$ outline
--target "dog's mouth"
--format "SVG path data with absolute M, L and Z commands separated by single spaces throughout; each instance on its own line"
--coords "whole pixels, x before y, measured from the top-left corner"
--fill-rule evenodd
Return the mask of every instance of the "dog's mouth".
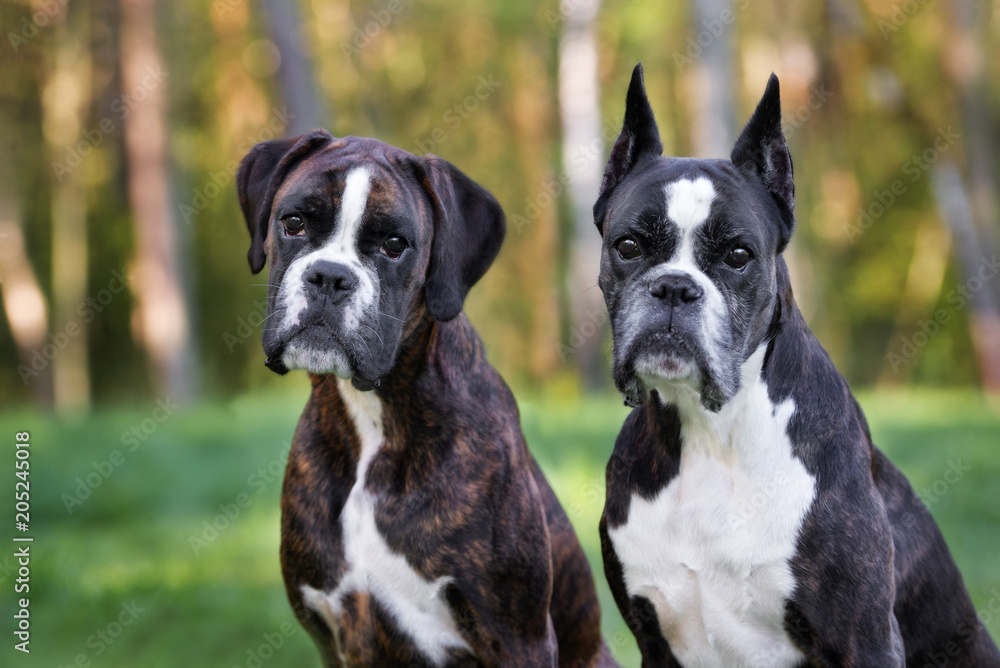
M 392 354 L 379 349 L 380 341 L 365 341 L 357 334 L 346 336 L 319 318 L 303 318 L 301 323 L 279 332 L 264 333 L 265 366 L 281 376 L 292 370 L 303 370 L 316 374 L 332 374 L 345 379 L 350 379 L 354 387 L 362 391 L 368 391 L 378 387 L 385 372 L 378 368 L 380 358 Z
M 700 370 L 698 365 L 692 357 L 683 352 L 675 351 L 646 354 L 637 358 L 635 365 L 636 374 L 649 380 L 661 380 L 671 383 L 697 385 L 700 381 Z
M 265 356 L 264 364 L 270 370 L 280 375 L 288 373 L 289 369 L 283 360 L 288 338 L 284 336 L 277 336 L 265 329 L 263 336 L 263 348 Z
M 305 322 L 294 327 L 264 341 L 265 365 L 270 369 L 282 375 L 292 369 L 302 369 L 314 373 L 332 373 L 345 378 L 352 376 L 357 366 L 353 353 L 354 346 L 346 344 L 335 330 L 321 323 Z
M 704 350 L 681 333 L 674 331 L 653 331 L 641 336 L 615 364 L 615 382 L 627 405 L 634 407 L 643 405 L 649 400 L 649 389 L 660 388 L 661 399 L 677 392 L 665 393 L 664 388 L 696 393 L 703 407 L 716 413 L 731 395 L 728 385 L 720 376 L 719 370 L 714 368 Z
M 661 383 L 697 385 L 701 376 L 698 361 L 687 343 L 668 333 L 656 333 L 651 336 L 635 342 L 627 352 L 617 360 L 615 371 L 615 383 L 624 396 L 626 405 L 637 406 L 644 404 L 648 399 L 648 390 Z
M 289 369 L 282 360 L 280 351 L 272 355 L 265 354 L 265 358 L 264 363 L 267 368 L 279 375 L 284 375 L 288 373 Z

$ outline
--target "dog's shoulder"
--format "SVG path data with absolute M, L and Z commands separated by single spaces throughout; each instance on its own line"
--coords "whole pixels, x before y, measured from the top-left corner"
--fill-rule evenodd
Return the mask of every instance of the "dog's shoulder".
M 613 452 L 606 469 L 607 496 L 604 513 L 608 525 L 613 528 L 622 524 L 626 521 L 631 500 L 637 494 L 646 498 L 651 498 L 678 474 L 680 463 L 680 419 L 676 406 L 664 406 L 654 399 L 645 406 L 635 408 L 628 416 L 617 438 Z

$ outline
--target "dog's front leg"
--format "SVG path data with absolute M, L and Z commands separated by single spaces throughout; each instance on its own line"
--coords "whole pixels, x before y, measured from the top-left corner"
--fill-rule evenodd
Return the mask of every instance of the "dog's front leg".
M 859 668 L 902 668 L 905 664 L 905 650 L 895 613 L 894 548 L 891 530 L 883 503 L 872 486 L 838 488 L 834 486 L 822 492 L 806 521 L 799 538 L 797 555 L 791 566 L 797 583 L 791 599 L 786 602 L 785 631 L 814 665 Z
M 503 497 L 479 504 L 496 510 L 476 518 L 477 531 L 466 534 L 467 543 L 454 549 L 462 560 L 455 565 L 456 576 L 444 593 L 458 628 L 484 667 L 555 668 L 558 664 L 558 645 L 550 612 L 553 582 L 551 547 L 547 525 L 535 482 L 528 476 L 517 480 Z
M 659 629 L 659 624 L 655 611 L 648 600 L 640 597 L 630 598 L 625 586 L 622 567 L 608 534 L 606 516 L 602 515 L 599 527 L 603 560 L 606 577 L 619 610 L 636 639 L 642 656 L 642 668 L 682 668 Z
M 457 624 L 483 668 L 520 667 L 533 667 L 555 668 L 558 662 L 558 647 L 551 616 L 548 612 L 548 596 L 544 596 L 544 606 L 537 596 L 535 602 L 527 604 L 528 590 L 516 591 L 524 583 L 510 582 L 491 591 L 482 586 L 464 587 L 452 585 L 446 589 L 445 594 Z
M 798 634 L 799 646 L 810 660 L 810 665 L 834 668 L 905 668 L 905 649 L 895 616 L 890 612 L 886 623 L 869 625 L 854 619 L 855 628 L 820 629 L 800 616 L 798 610 L 792 611 L 794 604 L 789 604 L 791 614 L 786 619 L 786 629 L 794 637 Z M 802 642 L 803 637 L 812 636 L 808 642 Z

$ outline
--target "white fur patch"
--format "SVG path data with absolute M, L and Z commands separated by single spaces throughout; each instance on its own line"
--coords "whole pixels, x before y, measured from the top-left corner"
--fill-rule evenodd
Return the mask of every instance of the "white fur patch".
M 395 623 L 435 665 L 442 665 L 447 658 L 450 647 L 472 651 L 458 632 L 449 607 L 443 597 L 443 589 L 451 581 L 451 577 L 442 577 L 434 581 L 427 581 L 410 566 L 405 557 L 391 550 L 376 526 L 374 514 L 378 498 L 365 488 L 367 468 L 384 443 L 381 402 L 374 393 L 357 391 L 348 381 L 337 379 L 338 386 L 361 443 L 356 481 L 340 515 L 347 569 L 334 591 L 322 592 L 307 586 L 301 587 L 306 605 L 318 613 L 332 629 L 335 639 L 339 638 L 339 620 L 342 613 L 342 598 L 350 592 L 367 592 L 389 612 Z
M 700 370 L 693 360 L 679 358 L 675 355 L 661 354 L 652 355 L 646 354 L 637 359 L 635 367 L 635 373 L 651 384 L 664 380 L 674 383 L 683 383 L 695 388 L 699 388 L 701 384 Z
M 694 180 L 688 179 L 681 179 L 670 183 L 665 186 L 665 192 L 667 200 L 667 217 L 682 230 L 682 241 L 689 238 L 690 234 L 707 220 L 710 213 L 712 203 L 717 195 L 712 182 L 707 178 L 703 176 Z
M 681 461 L 678 475 L 651 500 L 633 495 L 626 524 L 608 531 L 623 568 L 624 582 L 629 595 L 649 598 L 673 653 L 686 668 L 718 666 L 776 668 L 799 666 L 805 659 L 784 632 L 784 604 L 796 585 L 790 567 L 802 522 L 815 496 L 815 480 L 793 454 L 787 428 L 796 406 L 791 398 L 773 406 L 760 373 L 766 348 L 762 345 L 741 367 L 741 389 L 717 414 L 706 411 L 691 388 L 664 383 L 657 389 L 664 403 L 677 405 L 681 418 Z
M 377 277 L 373 269 L 362 264 L 357 247 L 358 231 L 363 220 L 371 187 L 371 175 L 367 167 L 356 167 L 348 173 L 334 231 L 323 246 L 296 258 L 289 266 L 284 276 L 278 298 L 285 310 L 280 328 L 286 330 L 299 324 L 299 316 L 308 304 L 304 283 L 304 276 L 313 263 L 323 260 L 348 265 L 357 275 L 360 282 L 352 297 L 352 302 L 345 307 L 341 330 L 344 334 L 352 332 L 358 328 L 361 314 L 373 305 L 377 296 Z M 297 364 L 300 360 L 319 360 L 323 356 L 309 355 L 307 351 L 294 352 L 290 347 L 283 356 L 282 360 L 288 368 L 306 368 L 315 372 L 350 372 L 332 367 L 322 368 Z
M 282 361 L 288 369 L 305 369 L 320 373 L 332 372 L 342 378 L 350 378 L 352 372 L 345 356 L 339 350 L 325 350 L 301 346 L 296 341 L 292 341 L 286 347 L 282 354 Z
M 724 299 L 718 288 L 699 267 L 694 256 L 695 233 L 708 219 L 716 193 L 712 182 L 703 176 L 694 180 L 682 179 L 669 183 L 664 188 L 667 218 L 678 227 L 679 239 L 674 253 L 668 262 L 662 263 L 649 270 L 645 278 L 647 282 L 667 273 L 674 273 L 689 276 L 702 288 L 704 294 L 699 336 L 710 365 L 716 366 L 719 361 L 717 334 L 724 323 L 726 308 Z

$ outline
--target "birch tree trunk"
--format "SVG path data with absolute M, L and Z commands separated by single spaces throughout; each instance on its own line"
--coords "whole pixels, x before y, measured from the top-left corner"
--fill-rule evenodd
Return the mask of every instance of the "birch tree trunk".
M 607 370 L 602 363 L 601 344 L 607 321 L 606 308 L 597 284 L 602 240 L 594 226 L 592 208 L 599 191 L 606 156 L 610 148 L 602 141 L 595 24 L 601 0 L 581 0 L 572 4 L 566 19 L 559 47 L 559 103 L 562 127 L 562 164 L 567 176 L 567 188 L 572 219 L 568 285 L 568 297 L 572 322 L 569 329 L 568 346 L 559 346 L 564 362 L 572 355 L 579 367 L 584 385 L 592 389 L 606 385 Z

